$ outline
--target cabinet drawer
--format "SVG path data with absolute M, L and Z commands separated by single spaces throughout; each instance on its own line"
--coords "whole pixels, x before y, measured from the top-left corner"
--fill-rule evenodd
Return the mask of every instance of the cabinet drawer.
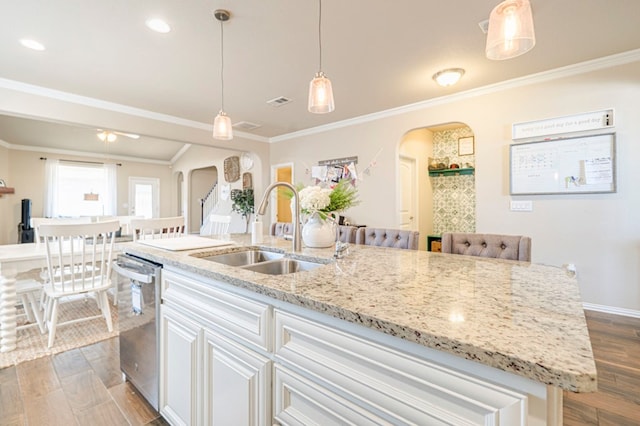
M 248 343 L 265 351 L 270 351 L 272 347 L 272 313 L 271 306 L 215 287 L 215 281 L 208 282 L 200 281 L 191 278 L 171 271 L 164 270 L 162 274 L 163 302 L 182 309 L 185 314 L 195 318 L 207 328 L 220 332 L 237 341 Z
M 349 424 L 362 426 L 369 425 L 381 425 L 390 424 L 388 421 L 366 411 L 354 403 L 307 379 L 282 366 L 275 364 L 274 393 L 275 420 L 284 425 L 309 425 L 336 426 Z
M 493 425 L 512 425 L 527 424 L 527 395 L 446 368 L 434 363 L 363 338 L 278 309 L 274 313 L 276 330 L 275 343 L 276 361 L 281 363 L 349 400 L 354 401 L 368 412 L 375 413 L 395 424 L 420 424 Z

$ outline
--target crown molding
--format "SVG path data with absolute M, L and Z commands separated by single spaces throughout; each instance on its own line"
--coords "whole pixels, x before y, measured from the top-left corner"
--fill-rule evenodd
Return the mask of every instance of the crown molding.
M 212 132 L 214 125 L 160 113 L 103 100 L 79 95 L 9 79 L 0 78 L 0 88 L 6 89 L 70 103 L 129 115 L 138 117 L 205 131 Z M 243 138 L 261 142 L 268 142 L 268 138 L 244 132 L 240 132 L 234 131 L 234 134 Z
M 116 160 L 132 162 L 171 166 L 173 162 L 162 160 L 156 160 L 125 156 L 107 154 L 103 154 L 92 152 L 87 152 L 70 150 L 56 149 L 44 147 L 19 145 L 8 144 L 8 148 L 13 150 L 44 153 L 75 156 L 92 158 L 110 160 Z
M 625 52 L 521 77 L 445 96 L 427 100 L 328 124 L 268 138 L 244 132 L 234 132 L 237 136 L 254 141 L 272 143 L 289 140 L 309 135 L 316 134 L 399 115 L 414 111 L 515 88 L 553 80 L 635 62 L 640 60 L 640 49 Z M 168 123 L 211 132 L 213 128 L 212 124 L 195 121 L 120 104 L 61 91 L 8 79 L 0 78 L 0 87 L 16 91 L 100 109 Z
M 173 164 L 187 152 L 191 146 L 191 144 L 184 144 L 178 152 L 171 158 L 170 163 Z
M 278 136 L 270 138 L 268 142 L 272 143 L 289 140 L 301 137 L 378 120 L 403 114 L 414 111 L 467 99 L 520 87 L 586 73 L 603 69 L 635 62 L 640 60 L 640 49 L 621 53 L 529 75 L 445 96 L 427 100 L 357 117 Z
M 11 148 L 11 144 L 10 144 L 5 141 L 0 139 L 0 146 L 1 146 L 5 148 L 9 149 Z

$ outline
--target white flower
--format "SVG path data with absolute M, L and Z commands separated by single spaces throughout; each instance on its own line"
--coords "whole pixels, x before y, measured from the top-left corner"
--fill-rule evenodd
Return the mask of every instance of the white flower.
M 308 186 L 299 191 L 301 209 L 309 212 L 313 212 L 321 210 L 328 206 L 330 203 L 330 195 L 333 190 L 326 188 L 322 188 L 318 186 Z

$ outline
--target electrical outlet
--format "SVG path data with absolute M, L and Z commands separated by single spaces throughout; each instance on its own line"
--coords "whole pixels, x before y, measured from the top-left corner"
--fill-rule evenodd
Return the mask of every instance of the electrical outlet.
M 533 205 L 532 200 L 530 200 L 516 201 L 512 200 L 510 206 L 510 210 L 512 211 L 531 212 L 533 209 Z

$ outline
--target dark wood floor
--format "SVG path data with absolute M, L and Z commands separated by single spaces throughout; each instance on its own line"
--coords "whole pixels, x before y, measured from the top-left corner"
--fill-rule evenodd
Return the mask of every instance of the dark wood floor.
M 118 338 L 113 338 L 93 345 L 21 364 L 0 370 L 0 425 L 166 425 L 165 421 L 150 407 L 128 382 L 123 382 L 119 367 L 119 355 Z M 586 311 L 587 321 L 599 377 L 599 392 L 583 394 L 564 392 L 564 425 L 569 426 L 599 425 L 604 426 L 640 426 L 640 319 Z
M 118 338 L 112 338 L 95 344 L 56 355 L 26 362 L 0 370 L 0 425 L 83 425 L 163 425 L 167 424 L 159 415 L 135 390 L 129 383 L 123 381 L 119 366 L 119 351 Z
M 564 426 L 606 425 L 611 426 L 640 426 L 640 319 L 586 311 L 587 322 L 598 373 L 598 392 L 582 394 L 564 392 Z

